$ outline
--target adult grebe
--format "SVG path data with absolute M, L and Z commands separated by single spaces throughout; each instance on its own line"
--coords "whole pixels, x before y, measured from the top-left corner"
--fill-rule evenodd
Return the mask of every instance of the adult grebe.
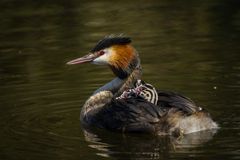
M 127 37 L 117 36 L 108 36 L 98 42 L 96 46 L 87 55 L 68 62 L 69 65 L 76 64 L 80 64 L 89 62 L 94 64 L 103 65 L 108 65 L 117 77 L 108 83 L 96 90 L 91 97 L 87 100 L 82 108 L 80 117 L 81 121 L 84 126 L 95 126 L 99 128 L 103 128 L 115 131 L 128 132 L 136 132 L 151 133 L 161 135 L 181 135 L 204 130 L 218 128 L 217 124 L 212 120 L 208 112 L 206 112 L 203 108 L 196 106 L 194 102 L 188 98 L 173 92 L 169 92 L 157 91 L 158 96 L 157 105 L 139 97 L 123 98 L 119 98 L 124 91 L 135 87 L 134 85 L 138 79 L 141 79 L 141 69 L 140 60 L 137 52 L 131 44 L 131 39 Z

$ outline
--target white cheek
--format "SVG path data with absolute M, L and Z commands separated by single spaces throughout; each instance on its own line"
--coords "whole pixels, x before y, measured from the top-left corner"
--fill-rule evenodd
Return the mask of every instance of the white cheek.
M 92 63 L 95 64 L 100 65 L 104 65 L 108 64 L 108 58 L 106 54 L 105 54 L 101 56 L 95 59 L 94 59 Z
M 107 65 L 109 62 L 109 58 L 111 51 L 111 49 L 104 49 L 105 54 L 103 54 L 103 55 L 99 57 L 92 61 L 94 62 L 91 63 L 95 64 L 100 65 Z

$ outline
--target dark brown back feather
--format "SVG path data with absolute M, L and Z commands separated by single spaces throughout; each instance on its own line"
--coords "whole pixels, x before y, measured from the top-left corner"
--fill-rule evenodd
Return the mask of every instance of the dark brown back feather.
M 162 107 L 171 108 L 176 108 L 182 111 L 187 114 L 192 114 L 196 112 L 200 109 L 190 98 L 186 97 L 174 92 L 158 91 L 157 90 L 158 94 L 158 98 L 159 96 L 158 102 L 158 106 Z
M 159 130 L 163 130 L 168 129 L 169 125 L 167 121 L 167 115 L 172 111 L 176 112 L 180 112 L 187 115 L 190 115 L 198 111 L 198 108 L 193 101 L 188 98 L 173 92 L 168 92 L 158 91 L 159 99 L 157 106 L 143 99 L 138 98 L 122 99 L 113 99 L 111 103 L 106 105 L 98 111 L 94 109 L 93 114 L 89 113 L 90 124 L 97 126 L 95 127 L 105 128 L 111 130 L 116 130 L 124 132 L 134 132 L 155 133 Z M 159 124 L 164 125 L 163 127 L 159 126 Z

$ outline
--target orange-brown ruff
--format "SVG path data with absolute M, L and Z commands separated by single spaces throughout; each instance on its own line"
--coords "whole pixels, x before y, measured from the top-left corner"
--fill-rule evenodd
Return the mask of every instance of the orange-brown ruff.
M 135 50 L 131 45 L 115 45 L 110 48 L 112 50 L 112 54 L 109 60 L 109 64 L 113 66 L 118 69 L 123 68 L 121 69 L 125 69 L 129 66 L 129 62 L 130 62 L 134 59 L 136 55 L 134 54 Z
M 98 42 L 96 46 L 92 49 L 88 55 L 68 62 L 67 64 L 78 64 L 90 62 L 90 63 L 102 65 L 109 65 L 116 76 L 113 80 L 96 90 L 85 103 L 81 111 L 81 121 L 84 127 L 90 127 L 94 126 L 99 128 L 103 128 L 114 131 L 127 132 L 150 133 L 160 135 L 180 135 L 204 130 L 215 129 L 219 127 L 212 119 L 209 113 L 204 109 L 196 105 L 191 99 L 176 93 L 157 90 L 157 94 L 158 98 L 157 103 L 151 103 L 147 100 L 135 97 L 125 99 L 117 98 L 120 95 L 126 90 L 133 87 L 136 81 L 141 78 L 141 69 L 140 60 L 137 52 L 131 44 L 131 39 L 127 37 L 106 37 Z

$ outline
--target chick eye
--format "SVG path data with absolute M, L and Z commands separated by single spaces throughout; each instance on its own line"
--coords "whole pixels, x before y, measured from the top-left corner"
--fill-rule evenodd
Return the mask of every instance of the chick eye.
M 103 55 L 104 54 L 106 53 L 102 50 L 102 51 L 99 52 L 99 56 Z

